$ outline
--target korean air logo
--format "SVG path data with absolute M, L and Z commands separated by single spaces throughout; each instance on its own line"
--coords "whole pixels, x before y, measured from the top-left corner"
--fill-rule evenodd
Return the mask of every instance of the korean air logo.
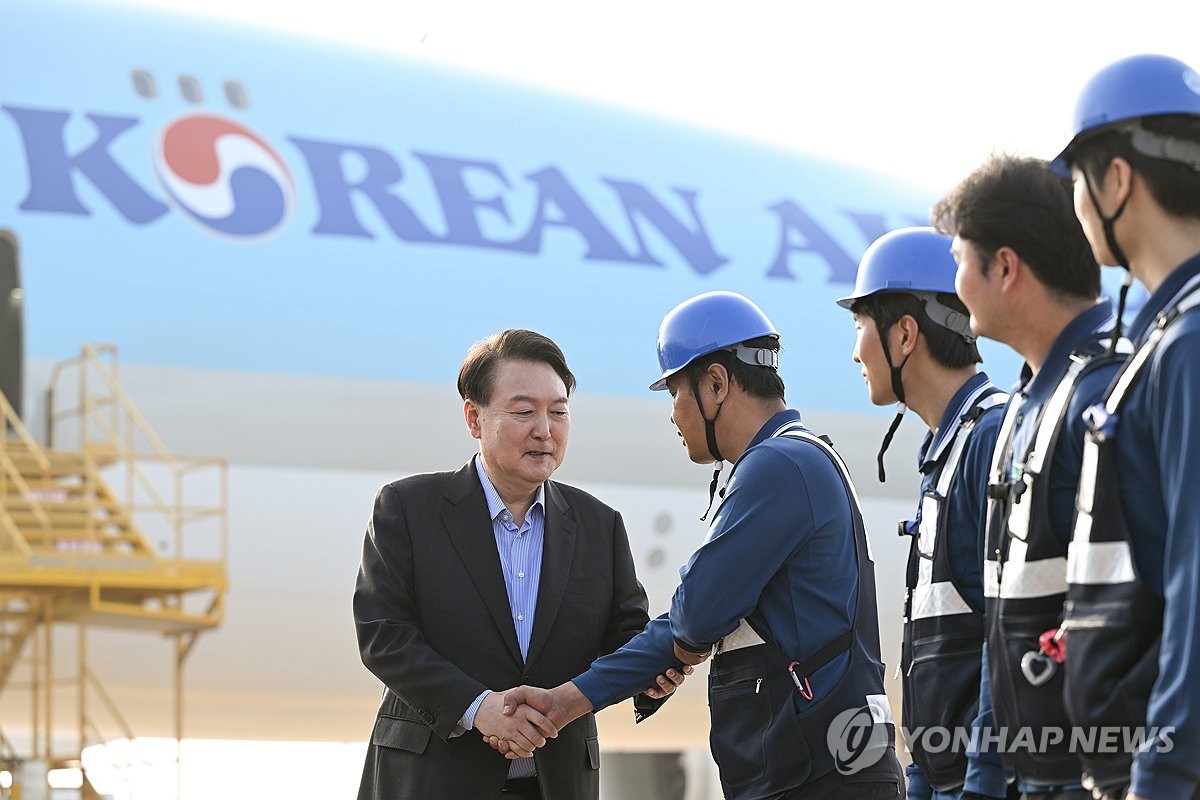
M 242 125 L 219 116 L 197 114 L 178 119 L 165 126 L 160 135 L 155 154 L 155 171 L 172 205 L 186 217 L 212 233 L 239 240 L 268 236 L 283 227 L 295 207 L 295 189 L 289 170 L 276 151 L 258 134 Z

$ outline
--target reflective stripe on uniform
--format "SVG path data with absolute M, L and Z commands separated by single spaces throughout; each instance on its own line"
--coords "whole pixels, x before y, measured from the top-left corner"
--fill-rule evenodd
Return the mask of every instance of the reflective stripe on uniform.
M 874 694 L 865 696 L 867 706 L 870 710 L 873 721 L 885 723 L 894 723 L 891 706 L 885 694 Z
M 951 483 L 956 477 L 963 450 L 979 417 L 975 417 L 959 426 L 951 440 L 951 449 L 944 462 L 935 487 L 935 496 L 925 495 L 921 502 L 921 519 L 917 540 L 918 551 L 925 557 L 920 559 L 916 584 L 913 590 L 909 618 L 916 619 L 975 613 L 952 581 L 933 581 L 933 560 L 942 521 L 942 504 L 947 502 Z M 981 400 L 979 395 L 994 389 L 988 383 L 977 389 L 961 407 L 969 409 L 978 405 L 982 412 L 1007 402 L 1007 395 L 998 392 Z
M 1136 578 L 1131 549 L 1126 541 L 1104 542 L 1092 542 L 1087 540 L 1074 539 L 1068 548 L 1067 569 L 1067 580 L 1072 584 L 1104 584 L 1108 585 L 1133 582 Z
M 1066 593 L 1066 585 L 1067 558 L 1063 557 L 1054 557 L 1031 561 L 1025 561 L 1027 546 L 1024 541 L 1013 539 L 1009 549 L 1009 560 L 1004 562 L 1002 574 L 997 561 L 986 561 L 984 565 L 984 592 L 986 597 L 999 597 L 1007 599 L 1027 599 L 1045 597 Z M 1002 576 L 1002 581 L 997 580 L 998 575 Z
M 1077 500 L 1077 515 L 1068 554 L 1068 579 L 1070 583 L 1082 585 L 1113 585 L 1137 581 L 1130 544 L 1125 540 L 1092 542 L 1097 477 L 1100 452 L 1100 443 L 1094 435 L 1085 439 Z M 1104 400 L 1105 411 L 1110 415 L 1116 415 L 1128 392 L 1155 351 L 1166 330 L 1167 322 L 1159 324 L 1118 375 Z M 1190 293 L 1176 306 L 1180 314 L 1200 304 L 1200 291 L 1195 291 L 1200 279 L 1192 279 L 1179 294 Z
M 974 612 L 951 581 L 933 581 L 933 560 L 923 557 L 919 562 L 917 580 L 912 592 L 910 619 L 919 619 Z
M 911 619 L 917 619 L 946 616 L 957 614 L 969 614 L 974 613 L 951 581 L 932 583 L 919 583 L 914 589 L 912 599 Z
M 1084 441 L 1076 502 L 1080 517 L 1087 516 L 1090 521 L 1090 513 L 1093 508 L 1095 496 L 1095 486 L 1099 457 L 1099 444 L 1088 435 Z M 1090 532 L 1086 527 L 1081 531 L 1078 522 L 1073 533 L 1073 539 L 1088 538 Z

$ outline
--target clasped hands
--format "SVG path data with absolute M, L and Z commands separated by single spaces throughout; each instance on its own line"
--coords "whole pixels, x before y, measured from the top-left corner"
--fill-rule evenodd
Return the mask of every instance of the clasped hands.
M 493 692 L 485 699 L 476 716 L 475 725 L 489 745 L 509 759 L 532 757 L 534 750 L 545 745 L 548 739 L 555 738 L 563 727 L 592 709 L 592 704 L 573 683 L 567 682 L 553 689 L 547 689 L 529 686 L 519 686 L 504 692 Z M 646 690 L 645 694 L 654 699 L 661 699 L 671 695 L 693 670 L 691 664 L 683 664 L 679 670 L 671 669 L 656 678 L 657 685 Z

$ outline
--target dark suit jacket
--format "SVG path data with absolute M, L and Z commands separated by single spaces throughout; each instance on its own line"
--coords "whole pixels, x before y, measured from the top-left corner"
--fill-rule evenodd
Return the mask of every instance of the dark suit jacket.
M 372 734 L 359 793 L 359 800 L 497 800 L 511 764 L 487 745 L 476 730 L 452 736 L 463 713 L 483 689 L 502 690 L 523 683 L 553 688 L 585 671 L 596 657 L 614 651 L 643 629 L 648 620 L 646 595 L 637 578 L 621 515 L 577 488 L 551 481 L 545 484 L 545 530 L 541 577 L 527 661 L 522 663 L 486 500 L 472 462 L 456 472 L 418 475 L 387 484 L 379 491 L 366 535 L 353 606 L 362 661 L 386 686 Z M 598 799 L 599 749 L 595 717 L 589 713 L 566 727 L 534 756 L 545 800 Z

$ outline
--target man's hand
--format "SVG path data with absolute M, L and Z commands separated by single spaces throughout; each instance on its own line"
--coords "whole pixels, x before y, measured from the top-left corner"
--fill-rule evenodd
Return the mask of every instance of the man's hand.
M 503 694 L 503 714 L 515 716 L 534 713 L 543 715 L 557 731 L 592 709 L 592 704 L 573 683 L 567 682 L 552 690 L 522 685 Z M 490 746 L 503 753 L 509 760 L 528 756 L 520 749 L 520 743 L 509 740 L 504 735 L 483 733 Z
M 491 692 L 484 700 L 476 713 L 474 725 L 487 740 L 493 737 L 506 743 L 511 754 L 508 758 L 531 757 L 536 748 L 544 746 L 547 738 L 557 737 L 559 728 L 533 706 L 526 705 L 507 710 L 506 693 Z
M 694 672 L 694 668 L 689 665 L 684 665 L 680 671 L 669 669 L 663 675 L 659 675 L 656 679 L 657 685 L 649 688 L 643 693 L 647 696 L 656 700 L 665 698 L 672 694 L 678 686 L 682 685 L 686 677 Z
M 681 647 L 679 643 L 675 641 L 674 646 L 675 657 L 685 666 L 693 666 L 703 662 L 711 655 L 711 650 L 703 653 L 698 653 L 690 651 Z
M 546 716 L 551 723 L 560 729 L 592 709 L 592 704 L 572 682 L 567 682 L 553 689 L 545 689 L 529 686 L 519 686 L 504 693 L 503 714 L 513 714 L 520 706 L 527 705 Z

